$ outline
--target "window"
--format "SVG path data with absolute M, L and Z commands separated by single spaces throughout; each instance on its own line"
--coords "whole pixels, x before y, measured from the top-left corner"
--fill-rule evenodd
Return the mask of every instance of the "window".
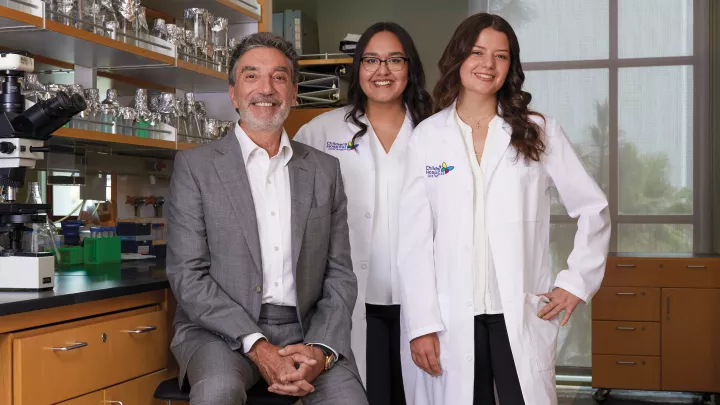
M 573 142 L 586 167 L 609 197 L 613 227 L 610 251 L 664 253 L 707 251 L 711 246 L 710 202 L 708 193 L 710 177 L 709 56 L 705 50 L 709 42 L 709 0 L 476 0 L 470 10 L 497 13 L 509 21 L 518 35 L 526 78 L 525 87 L 533 96 L 532 108 L 557 119 Z M 581 305 L 571 319 L 570 326 L 561 330 L 558 347 L 558 366 L 591 366 L 590 307 Z M 566 268 L 576 229 L 576 221 L 568 216 L 557 196 L 552 210 L 551 243 L 553 269 L 556 273 Z
M 68 215 L 77 216 L 78 214 L 78 205 L 82 202 L 81 193 L 81 186 L 63 185 L 50 185 L 52 188 L 52 212 L 54 217 L 64 217 Z M 106 183 L 106 201 L 112 200 L 111 175 L 101 175 L 105 177 Z M 67 172 L 53 172 L 53 176 L 58 176 L 67 175 Z

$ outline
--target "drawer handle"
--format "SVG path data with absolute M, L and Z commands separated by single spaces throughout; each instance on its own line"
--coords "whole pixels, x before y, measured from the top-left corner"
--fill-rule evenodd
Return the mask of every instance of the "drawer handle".
M 671 296 L 669 293 L 666 297 L 666 317 L 669 322 L 670 319 L 670 312 Z
M 704 265 L 687 265 L 686 268 L 691 269 L 703 269 L 707 267 Z
M 157 328 L 153 326 L 145 326 L 135 329 L 122 331 L 127 333 L 136 334 L 141 334 L 148 333 L 152 331 L 155 331 Z
M 111 400 L 107 400 L 102 402 L 107 403 L 120 405 L 124 405 L 123 402 L 119 401 Z
M 638 295 L 636 293 L 626 292 L 617 292 L 616 295 L 621 296 L 634 296 Z
M 616 363 L 619 365 L 637 365 L 637 363 L 633 361 L 617 361 Z
M 72 345 L 63 347 L 54 347 L 50 348 L 51 350 L 56 351 L 69 351 L 81 348 L 89 345 L 85 342 L 79 342 L 77 343 L 73 343 Z
M 616 264 L 616 267 L 621 268 L 634 268 L 637 266 L 634 264 Z
M 634 327 L 618 327 L 615 329 L 619 330 L 624 331 L 634 331 L 637 329 Z

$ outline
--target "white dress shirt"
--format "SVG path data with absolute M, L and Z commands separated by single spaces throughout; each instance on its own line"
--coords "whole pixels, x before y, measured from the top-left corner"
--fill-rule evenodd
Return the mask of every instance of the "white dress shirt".
M 366 303 L 377 305 L 400 305 L 400 296 L 393 296 L 393 283 L 398 283 L 397 267 L 395 263 L 397 254 L 395 245 L 398 221 L 399 200 L 403 177 L 405 150 L 406 145 L 400 145 L 397 139 L 387 153 L 371 126 L 369 126 L 367 134 L 375 166 L 375 190 L 374 219 L 371 236 L 370 263 L 367 282 Z M 407 116 L 399 132 L 401 134 L 405 131 L 412 131 L 411 121 Z
M 252 194 L 257 222 L 261 253 L 263 280 L 263 291 L 262 304 L 296 307 L 296 284 L 292 269 L 291 218 L 291 191 L 288 164 L 292 157 L 293 153 L 289 138 L 283 128 L 278 154 L 271 157 L 250 138 L 239 125 L 235 125 L 235 134 L 241 146 L 244 163 Z M 243 352 L 248 353 L 258 339 L 267 339 L 262 333 L 255 333 L 242 337 Z M 339 358 L 338 352 L 326 345 L 318 344 L 328 348 Z
M 474 220 L 473 263 L 474 305 L 475 315 L 492 314 L 498 314 L 503 313 L 494 265 L 488 243 L 485 222 L 485 212 L 484 199 L 485 193 L 484 174 L 476 157 L 471 127 L 461 120 L 455 109 L 453 113 L 460 128 L 472 170 L 474 185 Z M 495 116 L 489 123 L 488 133 L 492 132 L 491 128 L 497 121 L 499 117 Z
M 293 153 L 288 136 L 284 131 L 281 137 L 279 152 L 271 158 L 266 151 L 253 142 L 240 126 L 235 125 L 235 134 L 240 144 L 255 208 L 261 252 L 263 279 L 263 290 L 262 303 L 284 306 L 296 306 L 296 294 L 295 281 L 292 268 L 291 225 L 291 194 L 288 165 Z M 243 350 L 247 353 L 258 339 L 265 338 L 261 333 L 255 333 L 243 337 Z

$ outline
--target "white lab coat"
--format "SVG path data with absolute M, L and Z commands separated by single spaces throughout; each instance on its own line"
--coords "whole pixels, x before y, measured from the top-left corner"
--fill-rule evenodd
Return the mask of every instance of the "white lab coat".
M 481 164 L 485 177 L 485 210 L 486 228 L 497 277 L 509 339 L 525 403 L 535 405 L 556 405 L 555 366 L 559 318 L 545 322 L 536 315 L 544 305 L 536 294 L 550 292 L 553 286 L 563 288 L 587 302 L 599 288 L 603 277 L 610 234 L 610 221 L 606 197 L 585 170 L 561 128 L 553 119 L 546 117 L 547 122 L 534 118 L 545 130 L 547 151 L 540 162 L 526 162 L 510 144 L 511 128 L 502 118 L 490 127 Z M 474 319 L 472 274 L 473 208 L 473 179 L 465 147 L 451 106 L 422 122 L 413 132 L 408 150 L 400 210 L 399 250 L 398 257 L 403 309 L 410 340 L 438 330 L 442 376 L 433 378 L 416 366 L 406 385 L 408 405 L 471 405 L 473 401 L 474 359 Z M 549 190 L 553 182 L 571 217 L 579 219 L 574 248 L 568 259 L 569 270 L 562 271 L 554 281 L 550 265 L 549 231 L 551 202 Z
M 371 250 L 371 240 L 375 203 L 375 164 L 369 138 L 371 134 L 370 130 L 356 141 L 357 149 L 353 150 L 346 147 L 360 128 L 354 124 L 345 120 L 345 116 L 351 107 L 344 107 L 321 114 L 300 128 L 294 139 L 338 158 L 340 162 L 341 172 L 348 201 L 347 208 L 352 261 L 358 284 L 358 295 L 353 314 L 351 345 L 363 383 L 366 384 L 366 350 L 367 332 L 365 300 Z M 392 149 L 398 148 L 403 161 L 412 130 L 411 119 L 408 115 L 404 124 L 393 145 Z M 409 343 L 401 313 L 401 342 L 402 366 L 409 369 L 414 367 L 409 350 Z M 392 297 L 401 297 L 397 277 L 393 282 Z M 397 227 L 391 227 L 390 243 L 397 243 Z

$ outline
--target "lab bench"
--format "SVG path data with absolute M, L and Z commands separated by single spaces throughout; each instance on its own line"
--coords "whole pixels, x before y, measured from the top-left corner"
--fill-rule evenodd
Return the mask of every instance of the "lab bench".
M 0 405 L 39 405 L 52 404 L 75 405 L 109 403 L 152 405 L 163 403 L 153 399 L 153 391 L 160 382 L 177 375 L 177 367 L 169 350 L 175 305 L 166 276 L 164 260 L 143 260 L 115 264 L 83 265 L 57 268 L 53 291 L 35 292 L 0 292 Z

